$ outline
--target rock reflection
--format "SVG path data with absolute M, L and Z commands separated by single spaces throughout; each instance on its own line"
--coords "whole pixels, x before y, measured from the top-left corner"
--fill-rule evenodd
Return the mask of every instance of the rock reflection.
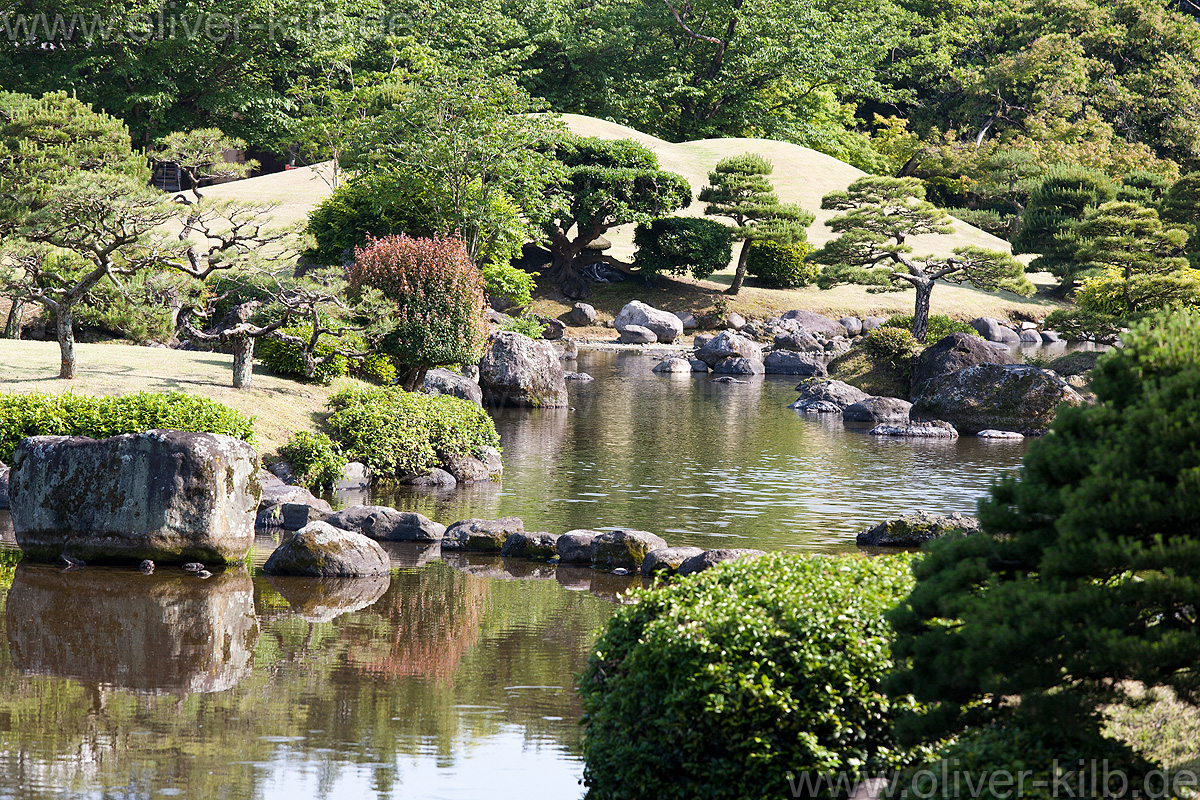
M 286 576 L 268 576 L 267 581 L 288 603 L 291 610 L 303 620 L 315 623 L 329 622 L 342 615 L 366 609 L 376 603 L 386 592 L 390 584 L 390 577 L 386 575 L 356 578 L 310 578 Z
M 7 598 L 6 621 L 12 664 L 26 673 L 63 677 L 146 692 L 177 694 L 219 692 L 234 686 L 250 673 L 259 630 L 253 599 L 253 583 L 244 569 L 226 571 L 205 580 L 173 571 L 148 575 L 118 570 L 90 569 L 68 572 L 23 563 L 18 566 Z

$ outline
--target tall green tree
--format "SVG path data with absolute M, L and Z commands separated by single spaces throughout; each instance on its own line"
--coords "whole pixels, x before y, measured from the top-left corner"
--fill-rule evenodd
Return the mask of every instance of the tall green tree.
M 1116 191 L 1111 181 L 1101 173 L 1072 165 L 1062 165 L 1047 171 L 1039 185 L 1030 192 L 1029 204 L 1013 243 L 1013 253 L 1038 253 L 1029 266 L 1029 270 L 1050 272 L 1060 280 L 1060 295 L 1066 295 L 1087 270 L 1076 261 L 1078 243 L 1074 228 L 1088 210 L 1113 199 Z
M 736 224 L 735 237 L 742 239 L 734 280 L 726 293 L 736 295 L 740 290 L 746 274 L 748 253 L 752 242 L 767 240 L 790 244 L 807 240 L 807 227 L 816 217 L 797 205 L 780 202 L 769 179 L 774 166 L 760 154 L 747 153 L 720 160 L 709 176 L 709 184 L 700 191 L 699 199 L 707 204 L 704 214 L 727 217 Z
M 869 176 L 856 180 L 845 190 L 825 195 L 821 208 L 843 212 L 825 223 L 840 235 L 812 254 L 809 259 L 826 266 L 818 278 L 818 285 L 825 289 L 844 282 L 868 285 L 874 291 L 895 291 L 913 287 L 916 293 L 912 333 L 922 343 L 927 337 L 931 294 L 938 280 L 970 284 L 987 291 L 1005 289 L 1028 296 L 1034 289 L 1025 278 L 1022 265 L 1008 254 L 975 247 L 958 247 L 950 257 L 913 258 L 909 240 L 912 236 L 951 233 L 953 229 L 949 216 L 925 199 L 923 184 L 918 179 Z
M 1167 686 L 1186 704 L 1200 705 L 1200 620 L 1194 612 L 1200 599 L 1200 451 L 1194 446 L 1200 435 L 1200 314 L 1194 311 L 1143 322 L 1098 363 L 1092 382 L 1099 403 L 1061 410 L 1050 435 L 1032 443 L 1018 476 L 1002 477 L 979 506 L 984 532 L 937 541 L 914 567 L 918 584 L 890 618 L 898 636 L 892 651 L 899 665 L 891 690 L 900 697 L 914 696 L 925 707 L 903 726 L 908 735 L 929 742 L 996 721 L 1054 728 L 1062 733 L 1100 736 L 1105 705 L 1129 700 L 1131 692 Z
M 579 257 L 591 242 L 611 228 L 623 224 L 646 222 L 689 205 L 692 200 L 691 187 L 683 176 L 660 169 L 657 156 L 646 147 L 631 140 L 608 140 L 565 135 L 554 144 L 553 150 L 560 178 L 547 187 L 542 198 L 525 212 L 540 225 L 553 257 L 548 276 L 568 297 L 585 297 L 590 293 L 580 274 Z
M 1172 185 L 1161 200 L 1160 215 L 1163 221 L 1184 229 L 1189 233 L 1186 248 L 1186 254 L 1193 267 L 1200 268 L 1200 172 L 1192 172 L 1182 177 Z

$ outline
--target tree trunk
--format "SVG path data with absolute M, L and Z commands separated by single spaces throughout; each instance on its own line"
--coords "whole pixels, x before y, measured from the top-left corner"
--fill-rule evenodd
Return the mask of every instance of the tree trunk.
M 740 253 L 734 279 L 731 285 L 725 292 L 725 294 L 732 295 L 737 295 L 742 287 L 746 272 L 749 250 L 752 240 L 748 238 L 744 240 Z
M 417 391 L 422 387 L 429 367 L 420 366 L 406 369 L 398 375 L 397 382 L 405 391 Z
M 553 260 L 549 275 L 551 281 L 566 297 L 576 300 L 586 299 L 592 294 L 586 282 L 579 273 L 578 255 L 580 251 L 571 244 L 562 245 L 554 244 L 552 248 Z
M 933 281 L 915 284 L 916 297 L 912 332 L 917 341 L 923 344 L 926 340 L 928 332 L 931 295 L 934 285 Z
M 23 316 L 24 302 L 18 299 L 12 299 L 11 304 L 4 331 L 4 338 L 9 339 L 19 339 L 21 335 Z
M 73 379 L 76 375 L 76 363 L 75 342 L 73 334 L 73 322 L 71 305 L 67 302 L 60 300 L 57 310 L 57 336 L 61 356 L 60 379 Z
M 234 358 L 233 373 L 233 387 L 239 389 L 246 389 L 251 387 L 253 371 L 253 358 L 255 339 L 250 336 L 238 336 L 231 339 Z

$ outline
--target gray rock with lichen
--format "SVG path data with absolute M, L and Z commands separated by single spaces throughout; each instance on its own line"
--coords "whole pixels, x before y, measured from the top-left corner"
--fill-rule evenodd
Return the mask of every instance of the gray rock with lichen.
M 976 533 L 980 530 L 980 521 L 975 517 L 958 513 L 947 515 L 937 515 L 922 511 L 911 514 L 887 520 L 859 533 L 855 542 L 860 546 L 889 547 L 918 547 L 925 542 L 941 537 L 953 532 Z
M 263 571 L 271 575 L 291 575 L 311 577 L 367 576 L 387 574 L 390 570 L 390 558 L 377 542 L 361 534 L 340 529 L 319 520 L 308 525 L 285 538 L 264 564 Z

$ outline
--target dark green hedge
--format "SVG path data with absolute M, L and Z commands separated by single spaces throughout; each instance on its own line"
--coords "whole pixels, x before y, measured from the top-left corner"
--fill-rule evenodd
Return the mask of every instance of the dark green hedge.
M 123 396 L 94 397 L 70 394 L 0 394 L 0 461 L 9 461 L 18 442 L 25 437 L 37 435 L 83 436 L 95 439 L 155 429 L 168 429 L 226 434 L 254 444 L 253 418 L 207 398 L 180 392 L 162 393 L 140 392 Z
M 809 285 L 815 281 L 819 270 L 818 265 L 805 260 L 806 256 L 814 249 L 810 243 L 804 241 L 788 244 L 767 240 L 759 240 L 751 243 L 747 259 L 747 272 L 758 279 L 759 283 L 770 288 L 797 288 Z
M 883 617 L 911 588 L 910 557 L 831 557 L 776 554 L 755 560 L 728 563 L 662 589 L 634 594 L 636 603 L 618 610 L 598 643 L 579 684 L 586 713 L 585 776 L 590 800 L 791 797 L 789 782 L 804 773 L 876 772 L 900 766 L 915 756 L 898 748 L 890 732 L 892 716 L 906 704 L 892 704 L 880 688 L 891 665 L 889 628 Z
M 634 263 L 643 273 L 655 275 L 665 273 L 684 275 L 689 272 L 694 278 L 703 279 L 730 264 L 733 232 L 729 227 L 710 219 L 694 217 L 664 217 L 637 226 L 634 239 L 637 249 Z

